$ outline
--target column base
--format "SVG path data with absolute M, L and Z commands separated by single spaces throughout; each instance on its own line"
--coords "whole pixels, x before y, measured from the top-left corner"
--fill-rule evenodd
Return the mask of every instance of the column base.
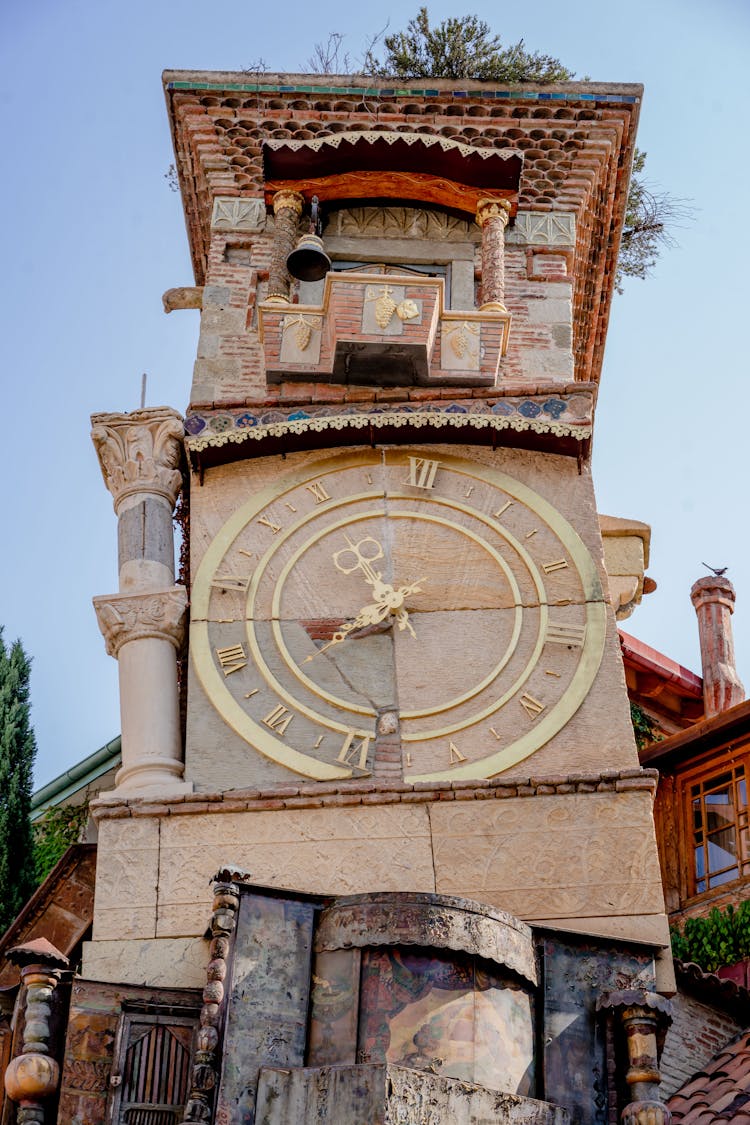
M 123 766 L 118 772 L 115 779 L 116 785 L 114 792 L 130 795 L 141 794 L 156 794 L 163 795 L 192 793 L 194 789 L 193 783 L 183 779 L 184 764 L 173 759 L 156 757 L 127 766 Z

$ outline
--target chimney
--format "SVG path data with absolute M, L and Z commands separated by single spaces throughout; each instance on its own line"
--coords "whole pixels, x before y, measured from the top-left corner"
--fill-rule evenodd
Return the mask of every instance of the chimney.
M 736 671 L 731 617 L 734 609 L 735 591 L 731 581 L 724 576 L 712 575 L 697 580 L 691 590 L 691 598 L 697 614 L 702 665 L 704 706 L 707 718 L 722 712 L 744 700 L 745 692 Z

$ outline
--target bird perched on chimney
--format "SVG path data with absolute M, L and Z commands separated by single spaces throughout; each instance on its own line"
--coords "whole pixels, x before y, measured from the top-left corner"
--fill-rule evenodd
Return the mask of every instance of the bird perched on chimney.
M 726 573 L 729 568 L 727 567 L 715 568 L 704 562 L 703 561 L 702 565 L 712 572 L 715 576 L 720 577 Z

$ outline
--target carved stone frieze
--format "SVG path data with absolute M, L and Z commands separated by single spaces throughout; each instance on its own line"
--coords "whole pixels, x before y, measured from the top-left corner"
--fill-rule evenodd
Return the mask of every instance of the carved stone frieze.
M 506 234 L 506 241 L 519 244 L 547 246 L 562 246 L 571 247 L 575 245 L 576 235 L 575 214 L 566 212 L 547 212 L 519 211 L 516 217 L 514 227 Z
M 263 230 L 266 223 L 266 207 L 263 199 L 259 198 L 246 199 L 234 197 L 219 197 L 214 199 L 211 225 L 214 230 L 229 230 L 246 232 Z
M 112 494 L 116 513 L 124 499 L 131 495 L 148 493 L 162 495 L 173 507 L 181 488 L 182 477 L 179 467 L 184 433 L 182 417 L 177 411 L 164 407 L 138 410 L 129 414 L 107 413 L 93 415 L 91 436 L 97 452 L 105 485 Z
M 446 241 L 462 241 L 478 240 L 479 233 L 475 224 L 446 213 L 415 208 L 393 206 L 389 207 L 364 207 L 343 209 L 333 214 L 325 234 L 341 236 L 355 235 L 376 238 L 413 238 Z
M 130 641 L 154 638 L 168 641 L 179 649 L 183 641 L 187 596 L 185 587 L 176 586 L 168 590 L 137 594 L 102 596 L 93 599 L 100 630 L 105 638 L 107 654 L 117 658 L 121 646 Z

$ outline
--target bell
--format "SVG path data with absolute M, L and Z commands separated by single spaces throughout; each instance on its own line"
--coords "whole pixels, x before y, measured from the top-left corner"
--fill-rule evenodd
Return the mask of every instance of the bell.
M 321 238 L 312 233 L 306 233 L 300 238 L 296 247 L 287 257 L 286 264 L 289 273 L 300 281 L 309 282 L 317 281 L 323 278 L 331 269 L 331 261 L 325 251 Z

